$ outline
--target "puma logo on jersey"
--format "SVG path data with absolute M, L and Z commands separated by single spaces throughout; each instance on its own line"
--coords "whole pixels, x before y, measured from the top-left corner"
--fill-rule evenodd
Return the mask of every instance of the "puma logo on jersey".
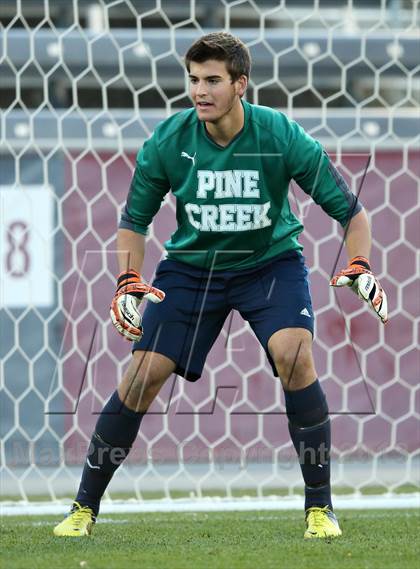
M 306 309 L 308 308 L 303 308 L 300 312 L 300 314 L 308 317 L 312 317 L 311 316 L 308 310 Z
M 183 157 L 191 160 L 192 161 L 194 166 L 195 166 L 195 163 L 196 151 L 193 156 L 190 156 L 187 152 L 183 151 L 181 153 L 181 157 Z

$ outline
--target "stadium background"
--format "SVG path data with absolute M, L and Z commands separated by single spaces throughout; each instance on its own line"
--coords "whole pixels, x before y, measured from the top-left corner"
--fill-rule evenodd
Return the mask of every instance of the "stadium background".
M 315 361 L 333 413 L 334 482 L 343 492 L 418 490 L 419 441 L 418 270 L 418 228 L 420 100 L 418 2 L 406 1 L 194 1 L 44 2 L 3 0 L 1 7 L 0 87 L 1 309 L 1 477 L 4 496 L 33 499 L 43 494 L 52 499 L 72 494 L 96 417 L 128 361 L 128 346 L 112 329 L 107 314 L 116 276 L 115 233 L 138 149 L 160 119 L 189 105 L 181 57 L 195 38 L 211 29 L 228 29 L 249 44 L 254 63 L 247 99 L 288 113 L 324 144 L 355 193 L 359 190 L 369 156 L 370 164 L 360 197 L 370 215 L 374 238 L 371 262 L 389 296 L 390 322 L 385 328 L 347 290 L 334 294 L 327 285 L 342 239 L 337 226 L 294 185 L 291 194 L 292 207 L 305 223 L 304 243 L 317 315 Z M 128 463 L 112 482 L 111 491 L 147 498 L 149 490 L 170 497 L 213 492 L 230 496 L 242 490 L 262 496 L 282 489 L 291 494 L 302 485 L 285 423 L 282 393 L 252 333 L 235 313 L 211 352 L 202 380 L 192 386 L 176 378 L 168 382 L 145 421 Z M 156 264 L 163 256 L 162 244 L 174 229 L 174 203 L 169 197 L 156 218 L 148 242 L 144 277 L 151 281 Z

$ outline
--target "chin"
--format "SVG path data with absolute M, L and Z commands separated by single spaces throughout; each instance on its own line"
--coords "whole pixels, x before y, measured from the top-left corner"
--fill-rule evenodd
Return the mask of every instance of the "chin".
M 211 113 L 204 111 L 204 112 L 196 108 L 197 115 L 199 119 L 199 120 L 211 123 L 216 122 L 218 121 L 220 117 L 220 113 L 212 112 Z

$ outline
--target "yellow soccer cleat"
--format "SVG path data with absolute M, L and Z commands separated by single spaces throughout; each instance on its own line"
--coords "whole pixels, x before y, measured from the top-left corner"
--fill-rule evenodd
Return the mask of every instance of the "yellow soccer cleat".
M 304 534 L 304 539 L 323 538 L 329 538 L 341 536 L 342 532 L 339 526 L 337 518 L 331 509 L 327 506 L 323 507 L 310 507 L 306 512 L 306 522 L 307 528 Z
M 74 502 L 70 512 L 67 517 L 54 528 L 53 532 L 55 536 L 70 537 L 74 537 L 87 536 L 91 535 L 93 526 L 95 524 L 96 518 L 91 508 L 85 506 L 81 506 L 78 502 Z

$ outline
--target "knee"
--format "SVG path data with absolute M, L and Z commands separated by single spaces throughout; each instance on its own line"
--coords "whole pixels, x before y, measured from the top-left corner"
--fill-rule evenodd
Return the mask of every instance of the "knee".
M 299 372 L 304 365 L 304 357 L 302 353 L 290 351 L 289 352 L 280 354 L 274 354 L 273 360 L 278 373 L 280 377 L 283 382 L 290 382 L 299 375 Z
M 134 383 L 143 386 L 145 390 L 153 389 L 158 385 L 160 386 L 167 378 L 169 374 L 166 373 L 166 370 L 162 369 L 152 354 L 148 352 L 136 351 L 133 355 L 133 363 L 134 372 L 133 377 Z
M 170 374 L 166 372 L 168 371 L 155 363 L 151 354 L 147 352 L 135 351 L 131 363 L 118 389 L 119 395 L 127 407 L 138 412 L 146 412 L 165 381 Z
M 281 329 L 274 333 L 270 338 L 268 344 L 268 349 L 283 386 L 284 390 L 299 390 L 304 388 L 312 383 L 316 377 L 316 373 L 312 353 L 312 335 L 309 330 L 297 328 Z
M 287 349 L 279 353 L 273 353 L 272 357 L 277 371 L 284 387 L 290 390 L 295 390 L 303 388 L 314 380 L 315 374 L 311 348 L 302 344 L 292 348 Z

